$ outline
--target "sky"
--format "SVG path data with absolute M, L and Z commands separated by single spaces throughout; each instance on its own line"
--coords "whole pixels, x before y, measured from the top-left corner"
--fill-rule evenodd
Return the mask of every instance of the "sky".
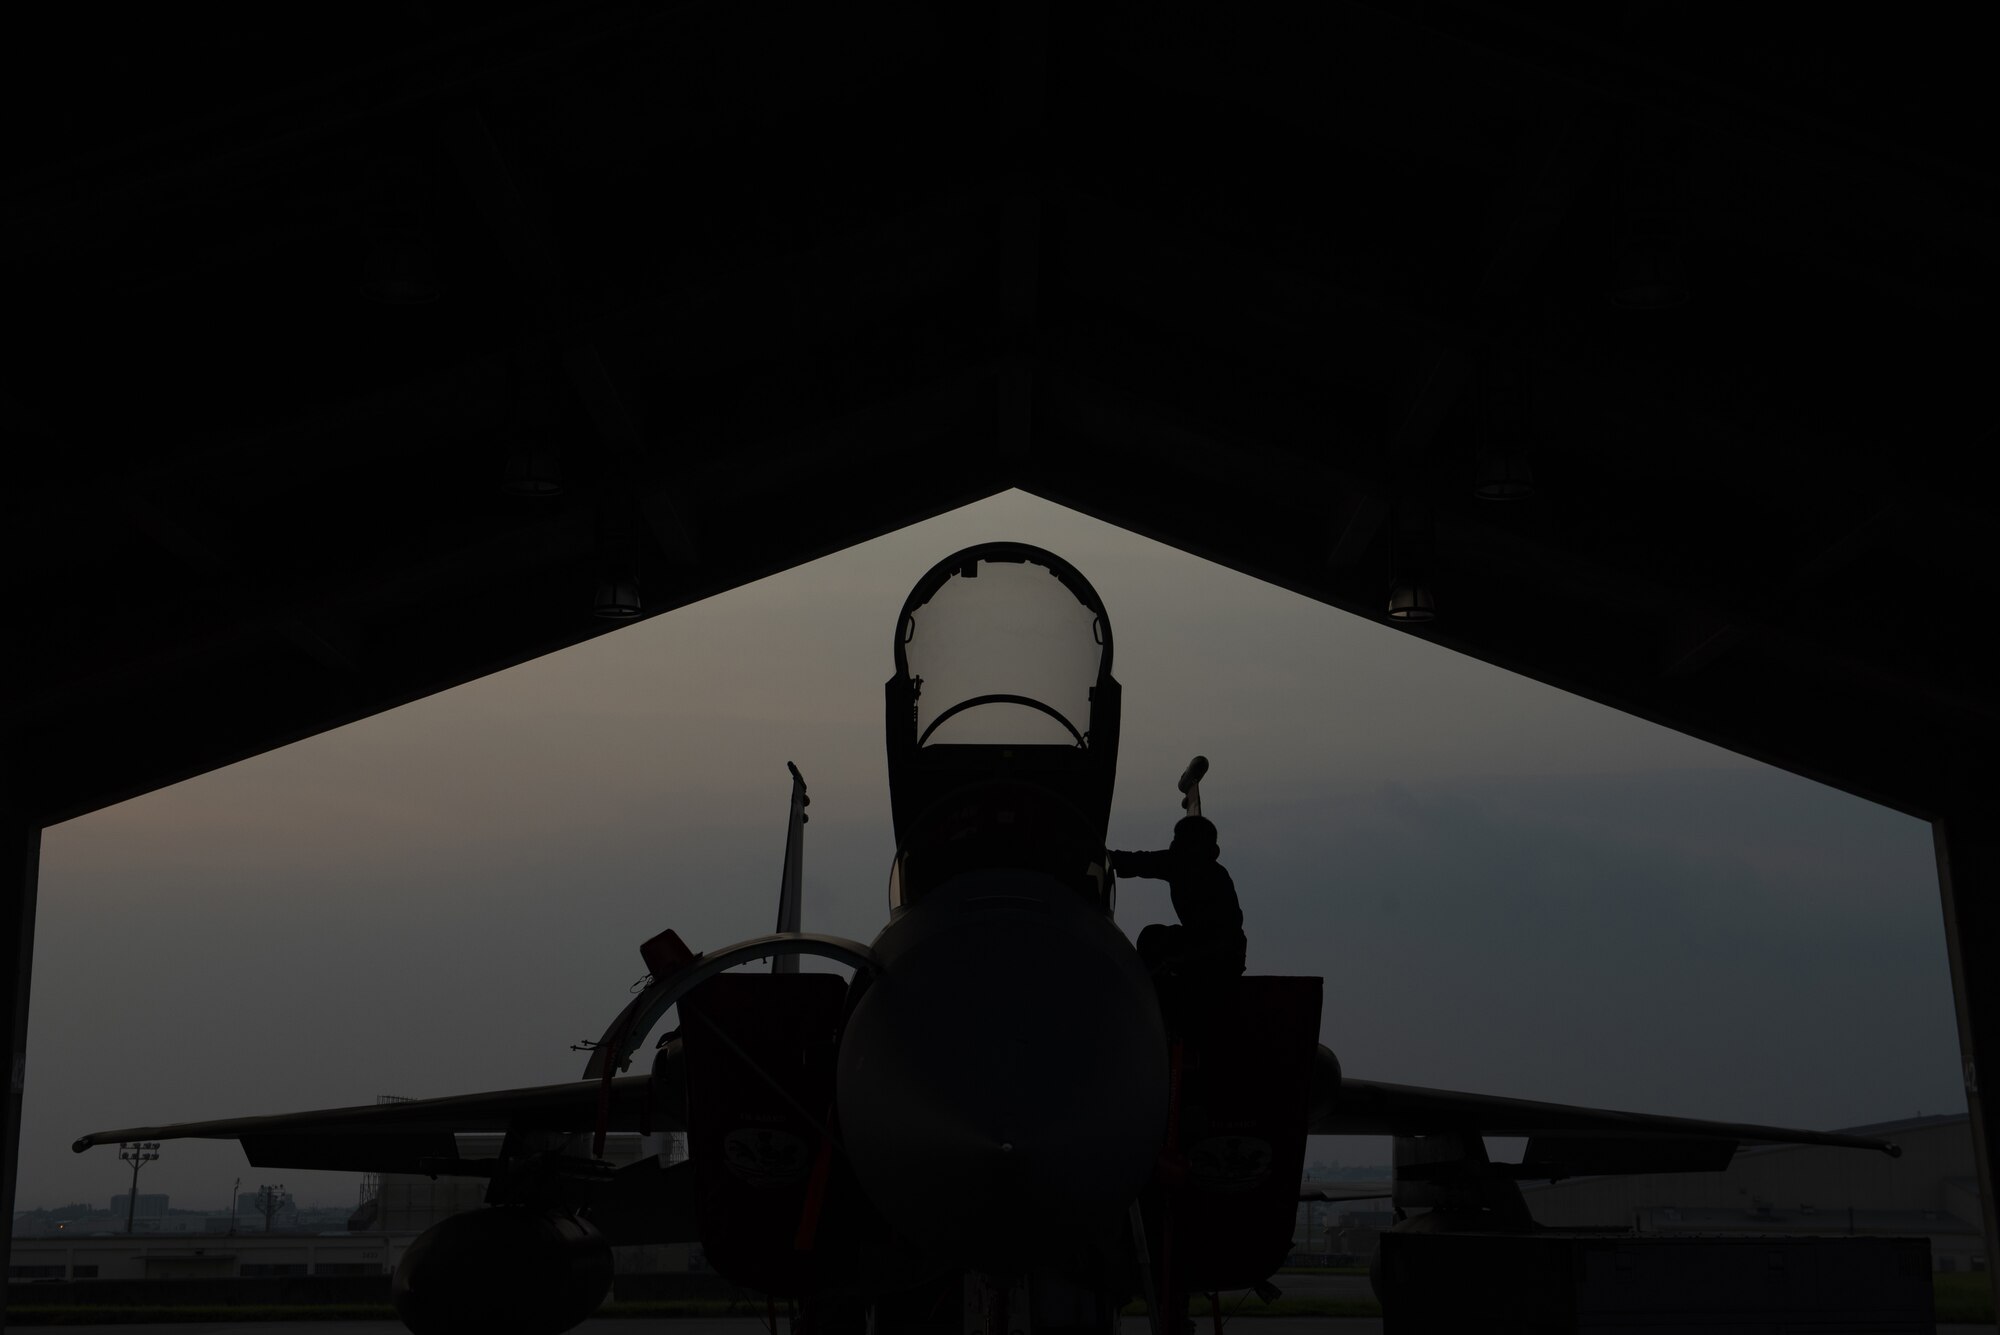
M 17 1208 L 110 1199 L 130 1173 L 109 1147 L 74 1156 L 67 1144 L 83 1131 L 498 1089 L 569 1079 L 644 972 L 638 944 L 668 926 L 700 951 L 771 930 L 793 760 L 810 783 L 804 927 L 867 940 L 886 922 L 890 856 L 881 695 L 901 599 L 926 568 L 958 547 L 1006 538 L 1047 547 L 1080 567 L 1107 603 L 1125 709 L 1111 847 L 1162 847 L 1179 812 L 1174 780 L 1197 751 L 1213 762 L 1202 792 L 1245 909 L 1250 972 L 1323 976 L 1322 1036 L 1350 1076 L 1650 1112 L 1828 1129 L 1964 1108 L 1933 851 L 1924 823 L 1275 588 L 1021 493 L 1008 493 L 536 661 L 47 830 L 44 838 Z M 355 1175 L 250 1169 L 233 1142 L 171 1141 L 140 1181 L 181 1208 L 225 1207 L 232 1186 L 283 1182 L 305 1203 L 354 1204 Z M 1163 883 L 1123 881 L 1116 916 L 1127 932 L 1172 917 Z M 1316 1137 L 1308 1159 L 1386 1163 L 1386 1140 Z

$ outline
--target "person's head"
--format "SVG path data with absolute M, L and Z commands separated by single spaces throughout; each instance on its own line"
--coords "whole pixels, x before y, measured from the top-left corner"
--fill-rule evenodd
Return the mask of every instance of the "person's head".
M 1211 860 L 1219 858 L 1219 847 L 1216 828 L 1212 822 L 1201 816 L 1188 816 L 1178 821 L 1174 827 L 1171 851 L 1179 854 Z

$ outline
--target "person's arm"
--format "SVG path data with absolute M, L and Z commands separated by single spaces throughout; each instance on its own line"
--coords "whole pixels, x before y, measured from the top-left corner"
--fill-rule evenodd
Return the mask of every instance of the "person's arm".
M 1172 864 L 1169 851 L 1125 851 L 1111 850 L 1110 857 L 1114 874 L 1120 877 L 1163 880 L 1169 878 L 1169 870 Z

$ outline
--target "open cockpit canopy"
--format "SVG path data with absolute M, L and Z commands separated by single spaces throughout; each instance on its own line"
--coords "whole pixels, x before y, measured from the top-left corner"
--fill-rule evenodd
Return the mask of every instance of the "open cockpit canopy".
M 1056 555 L 1025 544 L 995 543 L 965 549 L 937 564 L 914 586 L 897 620 L 894 676 L 887 684 L 887 758 L 898 849 L 894 905 L 901 908 L 959 872 L 984 867 L 1032 868 L 1071 884 L 1109 911 L 1103 854 L 1119 735 L 1119 690 L 1110 674 L 1113 637 L 1101 600 L 1081 574 Z
M 1096 593 L 1076 570 L 1050 553 L 1021 544 L 997 543 L 966 549 L 933 568 L 912 592 L 899 617 L 896 650 L 897 673 L 911 683 L 916 707 L 917 744 L 1088 745 L 1094 688 L 1111 670 L 1110 626 Z

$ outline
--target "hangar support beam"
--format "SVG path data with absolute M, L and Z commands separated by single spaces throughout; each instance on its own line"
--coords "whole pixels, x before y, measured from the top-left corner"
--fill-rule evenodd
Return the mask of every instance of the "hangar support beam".
M 2000 1158 L 2000 1128 L 1984 1108 L 1978 1072 L 2000 1070 L 2000 981 L 1993 976 L 1981 944 L 2000 939 L 2000 829 L 1995 822 L 1996 803 L 1990 794 L 1985 801 L 1970 803 L 1937 819 L 1933 825 L 1946 937 L 1975 1160 L 1980 1187 L 1988 1278 L 2000 1260 L 2000 1229 L 1997 1225 L 1993 1169 Z
M 0 1244 L 11 1259 L 12 1219 L 16 1203 L 34 926 L 41 833 L 41 823 L 11 804 L 0 805 L 0 855 L 5 857 L 4 904 L 0 904 L 0 956 L 12 970 L 0 996 L 11 1041 L 10 1082 L 0 1143 L 0 1155 L 4 1155 L 4 1170 L 0 1170 L 0 1194 L 7 1208 L 0 1218 Z M 5 1329 L 4 1304 L 0 1304 L 0 1333 Z

